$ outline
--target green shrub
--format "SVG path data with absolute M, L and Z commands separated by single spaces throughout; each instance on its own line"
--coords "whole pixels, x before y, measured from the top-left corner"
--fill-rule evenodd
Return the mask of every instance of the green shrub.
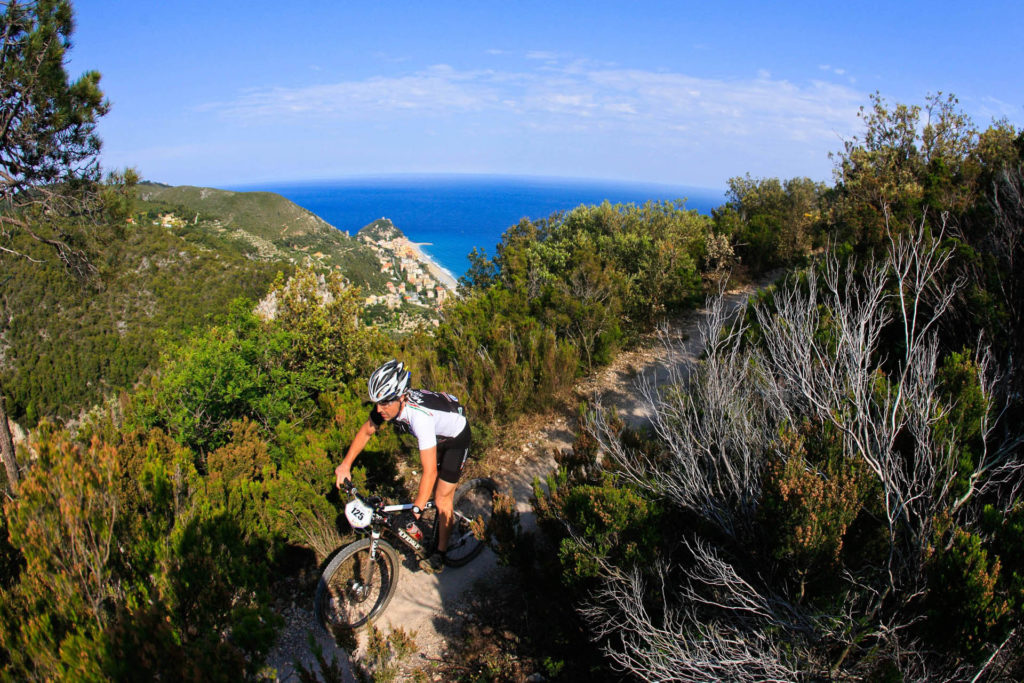
M 250 466 L 234 468 L 241 493 L 224 499 L 224 487 L 207 485 L 192 467 L 191 454 L 158 432 L 130 434 L 116 447 L 94 436 L 89 445 L 76 444 L 63 432 L 46 428 L 36 434 L 37 461 L 27 472 L 19 496 L 5 505 L 11 545 L 25 561 L 22 569 L 0 593 L 0 646 L 7 676 L 15 678 L 103 680 L 124 675 L 198 680 L 203 672 L 215 672 L 219 680 L 235 680 L 255 672 L 255 667 L 272 643 L 278 622 L 268 607 L 269 542 L 239 522 L 259 517 L 251 508 L 248 473 L 261 454 L 257 443 L 240 439 L 236 461 Z M 227 451 L 214 460 L 227 462 Z
M 254 313 L 251 301 L 235 300 L 228 321 L 170 347 L 163 355 L 161 370 L 148 389 L 135 396 L 129 414 L 130 421 L 144 427 L 164 427 L 180 442 L 202 455 L 227 443 L 232 422 L 246 418 L 260 425 L 267 438 L 279 422 L 303 421 L 318 412 L 318 395 L 366 374 L 371 363 L 370 352 L 379 336 L 374 330 L 358 327 L 358 292 L 345 287 L 337 275 L 321 281 L 311 272 L 301 271 L 286 283 L 280 278 L 271 294 L 276 306 L 276 317 L 265 320 Z
M 570 584 L 597 577 L 600 561 L 609 560 L 618 566 L 642 566 L 653 559 L 655 550 L 660 541 L 659 507 L 632 490 L 614 486 L 609 479 L 602 486 L 581 486 L 573 488 L 566 497 L 560 513 L 574 531 L 574 537 L 562 539 L 559 555 L 564 568 L 564 577 Z
M 812 580 L 820 588 L 836 581 L 841 562 L 847 531 L 864 509 L 870 489 L 870 480 L 861 461 L 845 457 L 841 441 L 829 426 L 805 424 L 800 431 L 784 429 L 778 438 L 786 458 L 773 460 L 766 466 L 761 503 L 758 510 L 758 526 L 762 534 L 760 539 L 773 558 L 781 562 L 787 574 L 794 577 L 798 586 L 798 600 L 804 597 L 807 581 Z M 865 549 L 860 547 L 853 552 L 862 553 Z
M 981 661 L 991 641 L 1005 637 L 1011 615 L 1011 603 L 1001 586 L 1003 582 L 1001 562 L 984 545 L 980 536 L 956 527 L 949 534 L 949 539 L 938 539 L 944 546 L 936 547 L 928 564 L 927 631 L 933 642 L 961 653 L 975 661 Z

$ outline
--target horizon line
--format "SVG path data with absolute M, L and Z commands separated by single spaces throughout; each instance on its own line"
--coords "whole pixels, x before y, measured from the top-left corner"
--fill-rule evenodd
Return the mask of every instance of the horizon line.
M 326 184 L 360 184 L 378 182 L 449 180 L 478 181 L 495 180 L 529 182 L 543 184 L 592 184 L 649 188 L 674 188 L 701 191 L 724 196 L 728 188 L 659 181 L 637 180 L 595 177 L 543 175 L 535 175 L 511 173 L 471 173 L 449 172 L 424 173 L 418 172 L 401 172 L 397 173 L 346 174 L 335 177 L 326 176 L 292 179 L 270 179 L 222 184 L 220 188 L 238 191 L 249 191 L 260 187 Z M 165 184 L 159 181 L 146 179 L 146 182 Z

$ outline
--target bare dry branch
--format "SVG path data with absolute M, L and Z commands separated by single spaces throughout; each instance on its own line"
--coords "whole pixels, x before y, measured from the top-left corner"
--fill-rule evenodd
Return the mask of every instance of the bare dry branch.
M 750 313 L 757 324 L 758 344 L 747 342 L 745 316 L 730 319 L 721 296 L 713 302 L 702 332 L 704 358 L 674 367 L 669 387 L 649 381 L 638 384 L 663 453 L 650 457 L 627 449 L 600 409 L 588 427 L 623 480 L 705 520 L 731 539 L 730 552 L 740 553 L 755 527 L 765 464 L 790 456 L 777 436 L 782 428 L 808 421 L 829 425 L 840 435 L 844 456 L 864 464 L 876 483 L 888 533 L 889 551 L 885 568 L 869 568 L 863 578 L 846 572 L 849 588 L 847 603 L 831 614 L 807 616 L 785 596 L 771 595 L 751 571 L 757 560 L 731 565 L 706 541 L 684 542 L 693 561 L 686 568 L 659 566 L 644 572 L 605 566 L 602 588 L 582 613 L 606 636 L 619 638 L 607 651 L 619 667 L 648 680 L 766 680 L 798 677 L 781 642 L 800 650 L 804 668 L 817 659 L 808 643 L 827 643 L 833 663 L 819 667 L 836 675 L 857 670 L 859 655 L 880 646 L 907 676 L 934 679 L 967 672 L 923 650 L 912 634 L 921 613 L 914 608 L 926 594 L 923 573 L 937 518 L 965 515 L 980 492 L 1019 492 L 1024 465 L 1019 457 L 1021 438 L 998 440 L 995 428 L 1000 419 L 993 358 L 981 344 L 972 359 L 983 403 L 981 430 L 982 451 L 972 472 L 961 471 L 962 435 L 946 420 L 953 408 L 941 385 L 937 325 L 965 280 L 942 281 L 951 255 L 941 248 L 943 229 L 932 236 L 923 220 L 912 235 L 891 236 L 887 257 L 861 265 L 827 256 L 820 269 L 801 273 L 776 292 L 771 305 L 754 305 Z M 685 358 L 685 341 L 665 337 L 670 357 Z M 648 611 L 651 593 L 665 601 L 656 617 Z M 665 584 L 652 592 L 645 580 Z M 894 329 L 900 339 L 886 347 Z
M 580 610 L 601 636 L 613 636 L 621 647 L 606 647 L 606 652 L 616 666 L 644 680 L 655 681 L 792 681 L 801 676 L 780 643 L 762 630 L 738 628 L 738 623 L 725 620 L 710 620 L 691 606 L 676 608 L 666 603 L 662 605 L 663 614 L 656 617 L 648 610 L 646 582 L 638 570 L 626 571 L 605 565 L 606 578 L 592 602 Z M 732 584 L 738 576 L 713 555 L 698 555 L 712 563 L 701 567 L 699 576 L 691 573 L 690 578 L 697 583 Z M 722 604 L 729 611 L 757 619 L 765 617 L 765 601 L 746 583 L 745 600 Z M 664 585 L 669 568 L 660 565 L 655 575 Z M 735 594 L 725 591 L 724 598 L 729 601 Z

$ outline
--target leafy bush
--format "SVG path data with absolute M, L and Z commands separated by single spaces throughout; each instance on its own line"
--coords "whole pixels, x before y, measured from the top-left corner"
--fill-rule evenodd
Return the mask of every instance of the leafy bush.
M 565 580 L 571 583 L 598 577 L 600 562 L 609 561 L 618 566 L 633 567 L 652 561 L 654 550 L 661 541 L 658 506 L 630 489 L 616 487 L 609 478 L 600 486 L 579 486 L 570 490 L 557 514 L 573 531 L 573 537 L 564 539 L 560 544 L 559 555 L 563 565 Z
M 531 222 L 525 219 L 505 232 L 493 261 L 476 251 L 471 272 L 463 281 L 463 298 L 446 307 L 442 324 L 434 335 L 419 334 L 402 342 L 401 353 L 427 385 L 465 397 L 473 416 L 484 423 L 511 419 L 524 411 L 547 409 L 580 373 L 609 362 L 617 351 L 668 313 L 690 307 L 703 292 L 698 265 L 706 259 L 710 220 L 676 202 L 648 203 L 641 207 L 605 203 Z
M 717 232 L 730 236 L 736 257 L 755 274 L 777 267 L 803 263 L 813 248 L 821 244 L 827 212 L 825 185 L 806 178 L 795 178 L 782 182 L 777 178 L 754 179 L 749 175 L 729 179 L 728 203 L 713 212 Z
M 134 422 L 145 427 L 163 426 L 183 444 L 202 454 L 225 444 L 232 421 L 247 418 L 260 425 L 265 435 L 270 435 L 278 422 L 302 421 L 316 414 L 318 394 L 366 373 L 371 361 L 370 353 L 378 337 L 374 330 L 358 327 L 358 291 L 347 288 L 337 276 L 320 280 L 312 273 L 303 271 L 287 282 L 280 278 L 271 293 L 273 317 L 265 321 L 254 312 L 252 303 L 242 299 L 233 302 L 229 320 L 171 347 L 163 356 L 161 370 L 147 390 L 136 397 L 130 414 Z
M 782 449 L 789 452 L 786 457 L 772 460 L 767 464 L 758 516 L 764 545 L 773 557 L 787 567 L 786 573 L 795 577 L 799 585 L 797 600 L 803 600 L 808 579 L 822 588 L 841 584 L 836 573 L 842 566 L 841 559 L 847 532 L 858 516 L 864 513 L 868 498 L 872 491 L 862 465 L 843 456 L 841 441 L 830 428 L 819 425 L 813 429 L 807 426 L 799 432 L 785 430 L 780 436 Z M 868 547 L 859 544 L 852 552 L 864 554 Z M 883 558 L 865 558 L 866 561 L 877 561 Z
M 22 482 L 18 497 L 4 505 L 12 542 L 26 562 L 16 584 L 3 594 L 1 642 L 14 670 L 41 677 L 75 677 L 100 678 L 96 663 L 102 650 L 102 634 L 109 619 L 108 604 L 124 595 L 120 577 L 114 572 L 110 560 L 118 548 L 114 531 L 119 508 L 115 492 L 117 450 L 95 441 L 82 453 L 60 435 L 42 441 L 38 447 L 39 461 Z
M 1010 630 L 1012 604 L 1004 591 L 1001 562 L 984 545 L 981 537 L 961 528 L 955 528 L 950 532 L 948 540 L 941 538 L 935 540 L 946 547 L 935 551 L 928 565 L 928 583 L 931 588 L 927 597 L 928 637 L 935 643 L 962 653 L 975 662 L 984 659 L 989 643 L 1002 640 Z
M 132 661 L 150 668 L 133 671 L 134 675 L 181 672 L 176 666 L 211 667 L 229 677 L 243 674 L 254 656 L 266 651 L 272 641 L 275 619 L 256 595 L 267 578 L 264 552 L 261 543 L 251 544 L 221 512 L 199 502 L 203 495 L 197 490 L 182 500 L 175 495 L 173 481 L 180 474 L 159 450 L 159 442 L 152 437 L 131 505 L 122 504 L 121 492 L 129 489 L 120 448 L 95 440 L 86 447 L 79 447 L 58 431 L 37 440 L 39 459 L 23 482 L 20 497 L 7 503 L 5 514 L 11 529 L 11 541 L 26 562 L 13 585 L 0 596 L 1 643 L 12 675 L 100 680 L 124 670 L 118 657 L 134 642 L 162 643 L 172 648 L 171 656 L 147 658 L 143 648 Z M 156 521 L 137 518 L 153 511 Z

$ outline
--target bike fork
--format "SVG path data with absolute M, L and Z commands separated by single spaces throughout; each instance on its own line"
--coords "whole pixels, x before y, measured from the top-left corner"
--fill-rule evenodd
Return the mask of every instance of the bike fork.
M 371 560 L 375 560 L 378 553 L 378 546 L 382 536 L 381 531 L 377 529 L 371 530 L 370 556 Z

